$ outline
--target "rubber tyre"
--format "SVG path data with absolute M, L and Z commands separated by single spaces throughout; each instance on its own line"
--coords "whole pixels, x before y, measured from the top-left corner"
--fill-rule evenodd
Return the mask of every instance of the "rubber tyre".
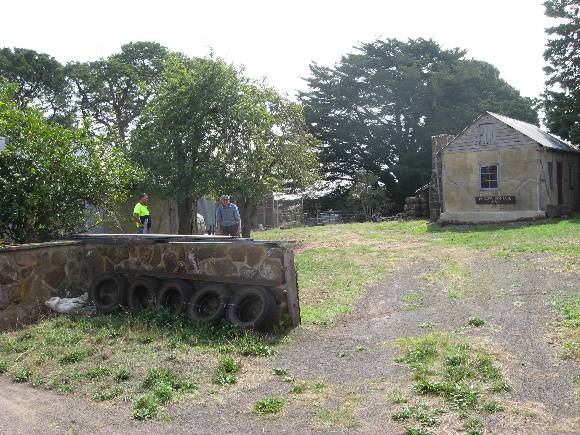
M 231 291 L 224 285 L 215 283 L 211 283 L 204 286 L 194 294 L 187 308 L 188 317 L 193 321 L 205 323 L 216 323 L 224 317 L 229 299 L 231 296 Z
M 227 321 L 231 324 L 237 326 L 241 329 L 260 329 L 264 330 L 270 328 L 274 310 L 275 303 L 272 293 L 261 287 L 242 287 L 230 300 L 226 314 Z
M 122 275 L 113 273 L 104 273 L 95 279 L 91 285 L 89 290 L 90 300 L 92 300 L 96 306 L 97 312 L 105 314 L 114 311 L 118 306 L 126 305 L 127 299 L 127 292 L 128 286 L 126 278 Z
M 157 279 L 146 277 L 138 277 L 129 286 L 127 297 L 127 303 L 131 313 L 135 315 L 147 308 L 151 308 L 155 306 L 160 285 Z
M 162 285 L 157 295 L 156 304 L 159 307 L 168 309 L 171 314 L 176 315 L 180 315 L 186 311 L 186 307 L 190 300 L 193 291 L 191 285 L 185 281 L 177 279 L 165 281 Z

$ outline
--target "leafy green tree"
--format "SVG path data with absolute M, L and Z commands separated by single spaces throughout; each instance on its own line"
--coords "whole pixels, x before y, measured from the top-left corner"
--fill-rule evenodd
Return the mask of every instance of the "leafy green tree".
M 112 148 L 101 138 L 90 133 L 89 126 L 77 129 L 69 129 L 49 121 L 33 106 L 19 107 L 14 99 L 18 86 L 0 82 L 0 136 L 7 136 L 9 141 L 4 151 L 0 151 L 0 236 L 16 242 L 44 241 L 65 236 L 71 232 L 84 230 L 87 222 L 88 205 L 108 211 L 116 203 L 124 200 L 129 184 L 134 180 L 135 172 L 120 150 Z
M 500 78 L 497 69 L 487 63 L 465 59 L 465 51 L 457 49 L 445 50 L 432 40 L 417 39 L 404 42 L 392 39 L 364 43 L 354 52 L 345 56 L 332 68 L 311 64 L 311 76 L 307 79 L 309 90 L 299 95 L 306 108 L 306 117 L 310 130 L 320 141 L 320 160 L 325 179 L 332 183 L 352 183 L 360 171 L 374 173 L 384 185 L 395 203 L 402 204 L 404 197 L 426 183 L 430 175 L 430 136 L 443 133 L 458 133 L 485 109 L 537 123 L 537 115 L 532 108 L 532 101 L 521 97 L 518 92 Z
M 250 231 L 259 202 L 273 193 L 292 193 L 310 186 L 318 179 L 317 156 L 315 151 L 317 142 L 307 131 L 302 106 L 287 100 L 272 89 L 245 82 L 241 87 L 241 99 L 237 106 L 244 110 L 236 110 L 233 122 L 240 126 L 236 135 L 232 137 L 220 154 L 222 171 L 220 176 L 219 187 L 225 192 L 233 193 L 237 203 L 240 207 L 243 237 L 250 237 Z
M 544 56 L 548 64 L 544 69 L 548 77 L 546 84 L 547 88 L 544 94 L 544 103 L 547 125 L 551 132 L 580 146 L 580 3 L 576 0 L 546 0 L 544 4 L 547 16 L 559 20 L 557 25 L 547 28 L 546 32 L 549 36 Z
M 71 90 L 65 75 L 64 68 L 57 60 L 45 53 L 39 53 L 33 50 L 20 48 L 1 48 L 0 53 L 0 77 L 17 85 L 14 98 L 18 106 L 23 109 L 34 103 L 49 119 L 65 124 L 70 124 L 73 120 L 73 109 L 70 101 L 71 95 Z
M 220 170 L 218 154 L 238 131 L 238 125 L 232 121 L 236 110 L 243 110 L 237 106 L 240 99 L 240 80 L 235 68 L 220 60 L 196 58 L 192 59 L 173 53 L 167 57 L 162 81 L 156 90 L 155 95 L 144 112 L 134 135 L 131 148 L 133 159 L 148 170 L 148 182 L 154 190 L 177 202 L 178 234 L 190 234 L 196 231 L 195 206 L 197 199 L 215 190 L 217 176 Z
M 66 68 L 66 72 L 73 85 L 78 101 L 79 111 L 83 118 L 90 118 L 94 119 L 96 127 L 113 139 L 123 144 L 127 142 L 130 130 L 136 122 L 147 103 L 151 99 L 155 87 L 161 79 L 163 64 L 167 51 L 163 46 L 154 42 L 134 42 L 122 46 L 120 52 L 94 62 L 80 63 L 70 63 Z
M 362 172 L 356 175 L 355 180 L 349 191 L 347 202 L 355 206 L 355 208 L 362 209 L 366 216 L 370 216 L 377 212 L 388 212 L 391 206 L 390 200 L 387 192 L 381 184 L 377 175 L 369 172 Z

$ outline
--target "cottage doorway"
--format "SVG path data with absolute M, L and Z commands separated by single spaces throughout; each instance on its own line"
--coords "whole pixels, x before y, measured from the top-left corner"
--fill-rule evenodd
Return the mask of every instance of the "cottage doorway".
M 558 205 L 562 205 L 563 203 L 563 191 L 562 187 L 563 173 L 563 166 L 562 162 L 557 162 L 557 189 Z

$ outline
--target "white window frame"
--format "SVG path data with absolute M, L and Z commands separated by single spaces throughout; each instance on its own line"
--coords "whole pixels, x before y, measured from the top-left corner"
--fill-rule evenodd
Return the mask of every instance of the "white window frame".
M 479 169 L 479 178 L 480 190 L 484 190 L 488 191 L 495 190 L 499 190 L 500 186 L 500 177 L 499 164 L 497 163 L 481 164 L 480 162 Z M 494 167 L 495 165 L 496 169 L 496 178 L 495 183 L 496 181 L 496 187 L 483 187 L 483 182 L 482 178 L 483 172 L 483 168 L 487 168 Z M 486 173 L 490 174 L 490 172 Z

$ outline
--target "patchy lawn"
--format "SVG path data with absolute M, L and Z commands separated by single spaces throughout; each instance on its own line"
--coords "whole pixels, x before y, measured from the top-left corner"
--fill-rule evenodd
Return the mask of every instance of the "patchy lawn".
M 398 344 L 406 351 L 397 361 L 408 366 L 412 370 L 413 386 L 408 398 L 398 393 L 394 396 L 394 403 L 405 404 L 392 414 L 392 419 L 405 424 L 405 433 L 420 433 L 428 428 L 445 425 L 449 427 L 458 423 L 469 433 L 473 435 L 482 432 L 484 426 L 481 419 L 482 415 L 504 411 L 504 406 L 497 400 L 501 393 L 511 391 L 511 387 L 504 377 L 495 357 L 486 349 L 471 344 L 465 339 L 459 339 L 450 335 L 437 332 L 424 335 L 399 339 Z M 440 416 L 445 416 L 445 422 Z
M 59 316 L 48 319 L 18 331 L 0 334 L 0 369 L 15 382 L 27 382 L 34 386 L 54 391 L 59 394 L 76 393 L 96 401 L 112 403 L 118 405 L 131 404 L 133 417 L 137 419 L 157 418 L 161 407 L 188 395 L 207 395 L 236 382 L 243 363 L 251 363 L 253 358 L 267 357 L 275 354 L 276 339 L 252 333 L 242 333 L 228 327 L 199 326 L 186 320 L 162 313 L 145 313 L 135 317 L 124 314 L 88 318 Z
M 420 220 L 377 223 L 362 223 L 321 226 L 283 230 L 271 230 L 254 234 L 255 239 L 285 239 L 297 242 L 296 260 L 300 290 L 302 319 L 304 323 L 322 324 L 331 322 L 340 314 L 350 312 L 353 303 L 365 287 L 378 282 L 397 267 L 401 267 L 401 261 L 413 261 L 430 254 L 435 255 L 438 249 L 457 247 L 499 258 L 510 258 L 527 253 L 540 253 L 566 259 L 568 270 L 577 270 L 580 265 L 580 213 L 576 212 L 566 219 L 556 219 L 532 223 L 479 226 L 439 227 Z M 425 275 L 424 279 L 436 285 L 443 284 L 445 293 L 452 299 L 459 298 L 472 291 L 477 291 L 477 281 L 465 266 L 465 258 L 446 258 L 440 271 Z M 413 310 L 415 303 L 410 301 L 408 308 Z
M 282 428 L 374 431 L 379 426 L 391 433 L 444 433 L 449 428 L 472 434 L 483 433 L 489 426 L 507 434 L 532 421 L 539 425 L 559 419 L 535 406 L 542 399 L 551 406 L 550 387 L 565 393 L 569 379 L 580 383 L 577 369 L 564 372 L 558 364 L 542 366 L 548 357 L 565 358 L 562 364 L 578 362 L 579 298 L 573 283 L 580 263 L 580 213 L 569 218 L 523 225 L 441 228 L 419 221 L 351 224 L 268 231 L 254 234 L 256 239 L 295 239 L 303 327 L 291 338 L 239 332 L 227 327 L 203 327 L 160 313 L 144 313 L 138 317 L 121 314 L 91 318 L 55 316 L 17 331 L 0 333 L 0 375 L 14 384 L 23 383 L 62 394 L 72 394 L 103 405 L 100 409 L 120 408 L 126 421 L 153 419 L 169 424 L 174 412 L 193 420 L 200 416 L 200 429 L 217 428 L 210 412 L 196 414 L 196 410 L 224 404 L 243 425 L 258 423 L 249 430 L 275 432 Z M 549 348 L 549 331 L 542 326 L 550 320 L 556 346 Z M 164 432 L 184 432 L 177 426 L 164 426 Z M 496 347 L 512 355 L 506 359 L 495 354 Z M 552 275 L 545 283 L 537 284 L 549 270 Z M 562 420 L 565 428 L 574 427 L 575 421 Z M 525 401 L 539 391 L 543 393 L 529 403 Z M 387 350 L 385 339 L 397 344 Z M 518 361 L 505 370 L 506 360 Z M 541 383 L 547 369 L 550 381 Z M 536 366 L 533 378 L 526 370 Z
M 551 302 L 552 306 L 557 309 L 560 315 L 559 320 L 555 327 L 556 337 L 562 346 L 562 357 L 574 360 L 580 363 L 580 291 L 575 291 L 567 294 L 563 294 L 555 298 Z

